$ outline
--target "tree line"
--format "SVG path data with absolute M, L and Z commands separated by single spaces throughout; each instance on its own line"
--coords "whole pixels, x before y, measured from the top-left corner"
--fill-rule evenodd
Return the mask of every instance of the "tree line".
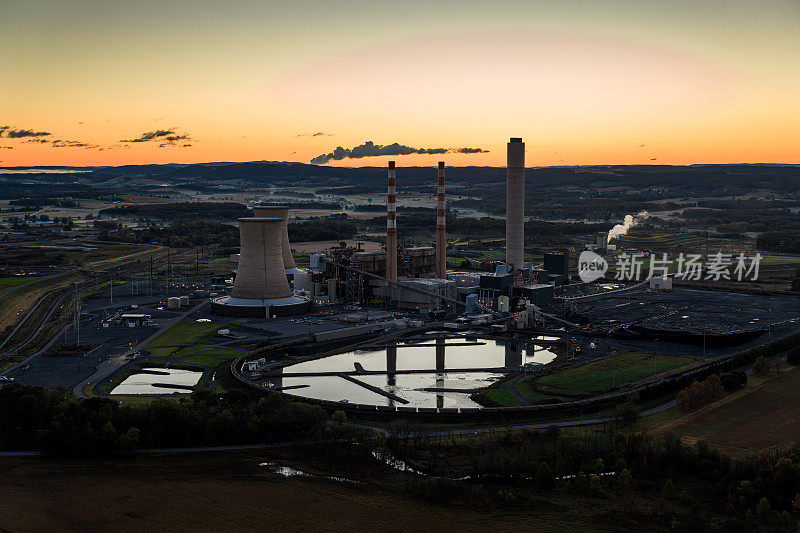
M 11 383 L 0 389 L 0 450 L 37 449 L 47 455 L 70 457 L 104 457 L 120 453 L 127 454 L 138 448 L 152 448 L 257 443 L 317 436 L 323 429 L 326 415 L 320 407 L 288 400 L 283 396 L 275 394 L 264 397 L 253 397 L 242 391 L 213 394 L 209 391 L 196 392 L 187 397 L 153 400 L 149 405 L 138 407 L 126 406 L 107 398 L 78 399 L 70 396 L 63 390 L 48 390 L 41 387 Z

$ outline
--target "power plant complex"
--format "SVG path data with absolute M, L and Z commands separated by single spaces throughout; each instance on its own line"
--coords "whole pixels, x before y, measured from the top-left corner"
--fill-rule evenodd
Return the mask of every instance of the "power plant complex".
M 395 161 L 388 161 L 386 207 L 386 242 L 384 251 L 365 251 L 349 249 L 334 249 L 326 254 L 311 254 L 309 269 L 298 268 L 293 257 L 288 233 L 289 205 L 257 205 L 253 207 L 254 217 L 239 219 L 241 250 L 238 268 L 230 295 L 212 299 L 212 308 L 215 313 L 230 316 L 271 318 L 307 313 L 314 303 L 347 302 L 381 307 L 413 310 L 441 317 L 467 312 L 505 313 L 549 302 L 553 296 L 553 286 L 565 283 L 569 280 L 569 254 L 545 254 L 543 268 L 535 268 L 524 256 L 525 184 L 525 144 L 521 138 L 511 138 L 507 144 L 506 199 L 506 261 L 492 273 L 447 273 L 445 162 L 438 162 L 436 178 L 435 246 L 398 246 L 397 189 L 397 169 Z
M 131 276 L 130 294 L 122 297 L 110 283 L 109 298 L 125 299 L 109 317 L 105 303 L 92 305 L 100 321 L 97 328 L 84 328 L 83 335 L 98 339 L 113 331 L 116 347 L 142 337 L 134 329 L 158 326 L 155 321 L 174 320 L 187 332 L 180 343 L 167 336 L 144 347 L 153 363 L 202 366 L 191 379 L 213 384 L 217 367 L 206 362 L 218 360 L 245 386 L 366 416 L 490 416 L 558 410 L 570 413 L 615 406 L 629 395 L 611 382 L 612 395 L 575 399 L 544 386 L 531 398 L 513 383 L 536 385 L 540 377 L 625 352 L 654 358 L 645 364 L 658 377 L 664 346 L 675 346 L 699 373 L 716 358 L 735 357 L 734 346 L 753 347 L 773 335 L 800 331 L 795 300 L 728 292 L 721 304 L 718 291 L 703 291 L 669 275 L 632 280 L 618 278 L 621 256 L 642 253 L 640 248 L 609 237 L 635 224 L 631 217 L 606 233 L 602 224 L 580 223 L 557 246 L 582 247 L 585 233 L 586 256 L 608 258 L 615 270 L 608 277 L 571 283 L 571 256 L 548 244 L 561 236 L 526 234 L 526 203 L 538 205 L 526 191 L 525 144 L 520 136 L 508 139 L 504 192 L 502 167 L 485 173 L 493 190 L 485 199 L 472 193 L 476 175 L 458 176 L 467 169 L 449 168 L 443 160 L 428 168 L 403 168 L 388 160 L 386 167 L 358 170 L 370 179 L 370 198 L 347 181 L 334 179 L 309 194 L 310 180 L 295 187 L 258 189 L 271 198 L 338 198 L 337 202 L 303 202 L 305 207 L 263 203 L 263 197 L 251 196 L 250 210 L 235 203 L 240 249 L 231 248 L 235 233 L 228 228 L 214 246 L 203 275 L 198 274 L 203 245 L 193 249 L 195 277 L 185 275 L 192 261 L 187 253 L 179 260 L 167 250 L 165 269 L 151 265 L 149 279 Z M 127 394 L 131 386 L 152 395 L 188 393 L 197 381 L 185 386 L 170 374 L 142 369 L 135 378 L 109 394 Z M 491 197 L 501 201 L 505 191 L 505 218 L 490 215 L 503 205 L 484 206 Z M 662 395 L 660 378 L 636 384 Z M 511 373 L 527 381 L 504 380 Z M 352 206 L 352 215 L 335 212 Z

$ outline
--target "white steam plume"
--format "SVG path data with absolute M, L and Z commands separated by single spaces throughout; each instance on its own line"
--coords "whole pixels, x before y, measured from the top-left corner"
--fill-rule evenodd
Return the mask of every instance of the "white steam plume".
M 626 215 L 622 224 L 615 225 L 609 232 L 607 242 L 611 243 L 611 240 L 622 235 L 624 235 L 634 226 L 638 223 L 638 218 L 645 217 L 648 215 L 647 211 L 642 211 L 635 215 Z

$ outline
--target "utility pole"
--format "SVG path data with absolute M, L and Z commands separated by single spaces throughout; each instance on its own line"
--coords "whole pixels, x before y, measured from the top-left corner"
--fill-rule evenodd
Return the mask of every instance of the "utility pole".
M 75 285 L 75 316 L 76 338 L 76 344 L 79 348 L 80 344 L 80 307 L 78 287 L 77 282 Z
M 167 262 L 167 266 L 166 277 L 168 288 L 168 296 L 171 296 L 171 260 L 171 250 L 168 251 Z

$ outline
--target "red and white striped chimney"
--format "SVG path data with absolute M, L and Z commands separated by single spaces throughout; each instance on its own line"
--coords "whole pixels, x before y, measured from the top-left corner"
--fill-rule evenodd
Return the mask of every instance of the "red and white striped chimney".
M 436 268 L 435 270 L 437 278 L 446 279 L 446 227 L 445 194 L 445 162 L 438 162 L 438 177 L 436 233 Z
M 386 278 L 393 281 L 397 281 L 397 237 L 396 214 L 396 186 L 395 165 L 395 161 L 388 161 L 388 182 L 387 205 L 387 235 L 386 258 Z

